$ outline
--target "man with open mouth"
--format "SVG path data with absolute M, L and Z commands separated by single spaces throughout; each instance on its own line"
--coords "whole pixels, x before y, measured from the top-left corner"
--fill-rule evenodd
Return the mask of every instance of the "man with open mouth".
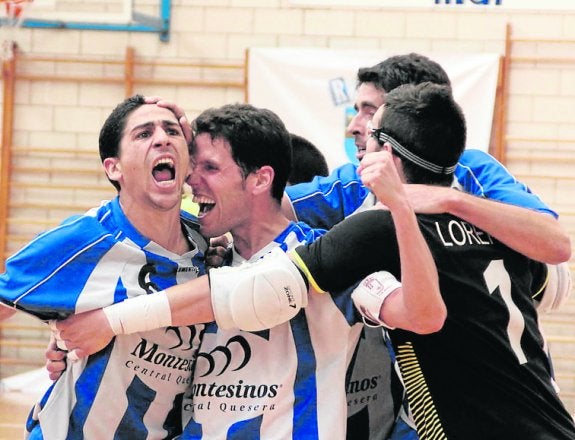
M 102 127 L 99 140 L 101 160 L 108 179 L 118 191 L 117 197 L 84 214 L 67 219 L 60 226 L 41 235 L 6 261 L 6 273 L 0 275 L 0 296 L 3 303 L 14 308 L 0 307 L 6 316 L 19 308 L 43 320 L 52 320 L 102 307 L 127 298 L 151 297 L 156 307 L 161 307 L 157 292 L 177 283 L 193 279 L 204 273 L 204 253 L 208 245 L 200 234 L 197 222 L 180 209 L 182 187 L 190 172 L 188 145 L 178 119 L 171 109 L 148 103 L 142 96 L 133 96 L 115 108 Z M 186 326 L 147 331 L 117 337 L 101 351 L 80 362 L 70 362 L 62 377 L 52 385 L 30 414 L 26 428 L 30 439 L 92 438 L 97 439 L 172 438 L 181 432 L 181 397 L 191 381 L 193 360 L 204 326 Z

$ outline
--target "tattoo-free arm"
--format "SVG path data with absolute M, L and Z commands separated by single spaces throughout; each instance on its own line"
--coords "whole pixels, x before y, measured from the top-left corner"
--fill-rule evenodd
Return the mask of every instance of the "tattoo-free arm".
M 405 185 L 411 203 L 417 213 L 437 213 L 448 212 L 480 228 L 511 248 L 535 260 L 553 264 L 557 264 L 569 260 L 571 253 L 571 245 L 569 237 L 559 222 L 552 215 L 537 211 L 487 199 L 468 194 L 451 188 L 421 185 Z
M 154 298 L 146 298 L 165 294 L 171 315 L 160 310 L 153 306 L 151 311 L 155 318 L 169 322 L 169 325 L 178 326 L 190 325 L 214 321 L 214 314 L 211 304 L 209 282 L 207 275 L 198 278 L 179 285 L 172 286 L 162 292 L 126 300 L 124 302 L 108 306 L 108 308 L 130 306 L 130 301 L 148 300 Z M 79 357 L 84 357 L 101 350 L 109 344 L 115 334 L 103 309 L 99 309 L 74 315 L 56 323 L 57 339 L 64 342 L 65 347 Z M 136 319 L 147 320 L 146 316 L 137 315 Z M 150 322 L 151 329 L 156 327 Z M 125 309 L 120 311 L 120 314 L 125 313 Z M 157 328 L 164 326 L 160 324 Z
M 358 170 L 365 186 L 371 189 L 379 201 L 389 209 L 393 220 L 399 253 L 402 287 L 391 294 L 383 303 L 380 310 L 380 319 L 389 326 L 402 328 L 418 333 L 431 333 L 441 329 L 447 314 L 446 307 L 440 294 L 437 269 L 432 255 L 419 227 L 414 211 L 407 198 L 390 150 L 366 154 Z

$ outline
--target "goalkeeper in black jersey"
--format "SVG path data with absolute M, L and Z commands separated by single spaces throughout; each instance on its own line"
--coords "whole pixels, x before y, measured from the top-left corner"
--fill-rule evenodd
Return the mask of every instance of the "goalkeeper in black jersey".
M 438 269 L 441 293 L 447 308 L 447 318 L 442 329 L 432 334 L 423 335 L 395 328 L 402 326 L 393 315 L 382 316 L 379 311 L 377 278 L 369 277 L 356 286 L 353 295 L 357 307 L 368 322 L 387 327 L 406 389 L 409 406 L 420 439 L 503 440 L 575 439 L 575 426 L 553 387 L 551 369 L 537 321 L 537 312 L 532 296 L 546 289 L 545 295 L 562 295 L 557 290 L 569 288 L 568 273 L 551 270 L 544 264 L 533 261 L 507 247 L 473 225 L 449 214 L 426 214 L 417 216 L 421 229 L 434 257 Z M 386 190 L 380 175 L 390 163 L 394 164 L 405 182 L 448 186 L 452 181 L 454 168 L 465 144 L 465 123 L 463 115 L 446 87 L 426 83 L 399 87 L 386 95 L 386 103 L 373 118 L 372 138 L 360 167 L 363 183 L 377 195 Z M 384 206 L 347 218 L 316 242 L 296 249 L 292 257 L 316 291 L 342 291 L 373 272 L 386 271 L 400 278 L 400 262 L 392 217 Z

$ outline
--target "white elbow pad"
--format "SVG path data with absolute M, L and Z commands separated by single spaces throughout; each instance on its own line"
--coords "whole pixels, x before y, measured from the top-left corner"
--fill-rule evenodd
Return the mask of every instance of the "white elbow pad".
M 571 273 L 567 262 L 555 265 L 547 264 L 547 283 L 545 287 L 540 300 L 536 302 L 536 308 L 541 313 L 546 313 L 558 309 L 569 298 L 571 291 Z
M 382 305 L 386 298 L 394 291 L 402 285 L 391 273 L 385 271 L 381 271 L 372 274 L 363 279 L 353 291 L 351 296 L 355 306 L 361 314 L 364 319 L 364 323 L 369 326 L 383 326 L 390 328 L 379 318 Z
M 267 329 L 286 322 L 293 318 L 301 309 L 307 305 L 307 287 L 301 274 L 289 258 L 279 247 L 254 263 L 246 263 L 238 267 L 223 267 L 209 270 L 212 305 L 216 322 L 221 329 L 237 328 L 248 331 L 257 331 Z

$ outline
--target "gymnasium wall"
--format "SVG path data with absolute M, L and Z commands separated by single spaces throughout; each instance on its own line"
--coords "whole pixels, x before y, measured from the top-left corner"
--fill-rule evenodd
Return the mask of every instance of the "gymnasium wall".
M 456 6 L 440 9 L 383 9 L 363 7 L 298 7 L 288 0 L 172 0 L 169 42 L 161 41 L 157 33 L 58 29 L 23 29 L 13 33 L 24 56 L 55 56 L 123 60 L 127 47 L 133 47 L 138 58 L 152 62 L 226 63 L 243 64 L 246 49 L 252 47 L 315 47 L 353 49 L 380 49 L 384 52 L 467 52 L 504 54 L 506 50 L 506 27 L 510 25 L 512 39 L 509 78 L 509 99 L 505 108 L 507 119 L 504 129 L 507 167 L 560 213 L 563 223 L 575 241 L 575 93 L 575 11 L 548 12 L 543 9 L 535 11 L 513 12 L 484 8 L 463 9 Z M 122 72 L 123 65 L 91 65 L 22 63 L 23 73 L 41 76 L 33 80 L 20 80 L 15 85 L 13 148 L 30 151 L 14 156 L 14 166 L 31 171 L 15 176 L 17 185 L 13 185 L 10 199 L 25 204 L 43 203 L 66 204 L 61 187 L 75 184 L 74 200 L 89 206 L 114 193 L 101 173 L 98 160 L 88 153 L 96 152 L 98 130 L 111 108 L 124 98 L 124 84 L 86 81 L 42 81 L 41 75 L 112 76 Z M 192 118 L 204 108 L 244 100 L 243 88 L 234 86 L 208 87 L 183 85 L 176 83 L 137 85 L 134 92 L 161 96 L 178 102 Z M 563 386 L 572 412 L 575 408 L 575 375 L 572 370 L 575 349 L 573 315 L 575 302 L 571 301 L 564 314 L 548 323 L 552 349 L 556 350 Z M 11 221 L 8 234 L 22 238 L 9 242 L 9 250 L 14 251 L 32 235 L 56 223 L 71 212 L 57 208 L 30 210 L 21 215 L 37 219 L 36 224 L 23 226 L 23 222 Z M 147 77 L 180 79 L 194 75 L 208 81 L 211 74 L 197 68 L 191 73 L 173 73 L 168 68 L 150 65 L 142 68 Z M 156 17 L 159 13 L 159 0 L 134 0 L 133 9 Z M 65 176 L 63 172 L 37 172 L 32 170 L 53 166 L 62 169 L 78 165 L 79 160 L 89 172 Z M 76 149 L 84 155 L 79 158 L 49 153 L 57 148 Z M 212 74 L 222 79 L 242 80 L 241 69 L 235 72 L 218 72 Z M 0 365 L 0 374 L 5 375 L 10 366 Z M 76 0 L 75 7 L 84 3 Z

